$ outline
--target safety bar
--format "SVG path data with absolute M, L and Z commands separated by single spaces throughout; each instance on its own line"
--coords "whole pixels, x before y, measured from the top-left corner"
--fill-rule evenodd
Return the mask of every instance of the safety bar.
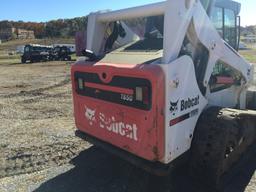
M 129 8 L 121 10 L 104 13 L 98 15 L 97 20 L 100 22 L 110 22 L 114 21 L 130 19 L 142 17 L 156 16 L 160 15 L 164 15 L 165 12 L 166 2 L 159 2 L 161 3 L 156 3 L 143 6 L 135 7 L 133 8 Z

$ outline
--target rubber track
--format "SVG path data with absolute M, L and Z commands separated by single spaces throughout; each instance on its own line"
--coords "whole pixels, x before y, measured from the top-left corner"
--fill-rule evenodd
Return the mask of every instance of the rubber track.
M 227 178 L 229 170 L 236 164 L 241 156 L 255 140 L 256 130 L 256 113 L 252 111 L 245 111 L 225 108 L 213 107 L 205 111 L 201 116 L 198 122 L 192 144 L 190 166 L 190 174 L 199 181 L 202 180 L 206 185 L 215 186 L 216 188 L 221 187 L 225 175 Z

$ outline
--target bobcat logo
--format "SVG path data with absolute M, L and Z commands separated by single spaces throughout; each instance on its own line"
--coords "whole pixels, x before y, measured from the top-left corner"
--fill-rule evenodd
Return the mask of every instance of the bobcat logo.
M 170 102 L 170 111 L 174 116 L 177 110 L 178 110 L 178 106 L 179 100 L 176 102 Z
M 93 123 L 93 122 L 97 121 L 96 120 L 95 116 L 96 110 L 91 109 L 85 106 L 85 116 L 89 122 L 89 123 L 92 127 Z

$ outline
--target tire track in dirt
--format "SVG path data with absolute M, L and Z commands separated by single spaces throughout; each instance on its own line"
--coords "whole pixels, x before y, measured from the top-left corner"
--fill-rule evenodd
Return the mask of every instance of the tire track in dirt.
M 70 76 L 67 76 L 65 80 L 64 80 L 59 83 L 43 88 L 36 89 L 27 91 L 21 91 L 18 93 L 14 93 L 6 95 L 0 95 L 0 98 L 10 98 L 22 96 L 39 96 L 43 94 L 43 93 L 41 92 L 46 91 L 56 88 L 61 87 L 65 85 L 70 83 L 71 79 L 70 81 Z
M 55 166 L 59 166 L 67 163 L 73 158 L 78 155 L 81 151 L 85 149 L 85 142 L 80 140 L 76 141 L 72 138 L 68 138 L 65 142 L 57 143 L 36 147 L 23 148 L 11 149 L 3 151 L 3 155 L 0 159 L 0 178 L 8 177 L 16 175 L 31 173 L 43 170 L 50 167 Z

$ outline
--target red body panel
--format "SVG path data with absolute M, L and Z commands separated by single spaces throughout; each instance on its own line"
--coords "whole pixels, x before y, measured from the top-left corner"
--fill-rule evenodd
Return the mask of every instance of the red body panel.
M 126 65 L 120 64 L 120 65 L 101 63 L 78 62 L 72 66 L 72 82 L 74 106 L 75 121 L 78 129 L 97 138 L 129 152 L 135 155 L 151 161 L 158 161 L 162 159 L 164 155 L 164 101 L 164 81 L 164 74 L 159 66 L 155 65 Z M 98 99 L 80 95 L 76 92 L 77 84 L 74 77 L 76 72 L 97 73 L 104 85 L 98 85 L 94 83 L 87 83 L 87 85 L 95 88 L 117 92 L 133 93 L 135 90 L 123 89 L 119 87 L 108 86 L 114 76 L 141 78 L 145 78 L 151 82 L 152 90 L 152 106 L 150 110 L 144 110 Z M 103 72 L 106 76 L 106 78 L 102 77 Z

